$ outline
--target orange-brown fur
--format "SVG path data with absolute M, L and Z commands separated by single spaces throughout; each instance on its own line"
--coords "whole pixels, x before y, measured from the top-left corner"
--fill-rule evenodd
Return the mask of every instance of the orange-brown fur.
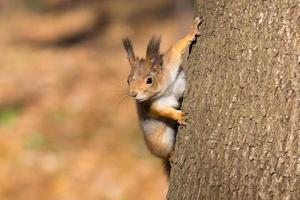
M 193 21 L 192 27 L 190 32 L 184 37 L 181 39 L 166 52 L 164 58 L 164 62 L 172 64 L 173 63 L 181 63 L 182 61 L 182 55 L 184 54 L 185 50 L 187 47 L 195 38 L 199 33 L 198 28 L 198 26 L 200 22 Z M 165 64 L 167 65 L 165 66 L 173 66 L 171 65 Z
M 161 107 L 154 103 L 154 104 L 151 105 L 150 110 L 150 114 L 155 115 L 153 116 L 163 117 L 167 118 L 172 119 L 179 122 L 180 124 L 183 123 L 184 123 L 184 113 L 181 111 L 169 106 Z

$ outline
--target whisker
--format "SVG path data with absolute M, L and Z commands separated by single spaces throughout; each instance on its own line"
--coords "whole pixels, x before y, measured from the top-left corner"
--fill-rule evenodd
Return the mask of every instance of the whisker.
M 128 91 L 124 91 L 119 94 L 121 98 L 125 96 L 128 96 L 129 98 L 129 92 Z
M 116 94 L 128 92 L 128 90 L 129 89 L 126 88 L 122 89 L 110 90 L 109 92 Z
M 127 103 L 127 99 L 128 101 L 130 97 L 128 93 L 126 94 L 124 94 L 119 101 L 117 105 L 117 109 L 119 109 L 121 105 L 123 105 L 126 101 Z

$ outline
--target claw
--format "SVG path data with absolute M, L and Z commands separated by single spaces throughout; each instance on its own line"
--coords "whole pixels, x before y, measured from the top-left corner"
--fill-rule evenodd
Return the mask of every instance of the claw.
M 180 111 L 180 114 L 177 120 L 177 123 L 183 126 L 186 126 L 187 122 L 185 118 L 186 118 L 187 113 Z
M 180 125 L 185 126 L 187 125 L 187 122 L 184 120 L 179 120 L 176 122 Z
M 200 17 L 198 16 L 194 18 L 192 26 L 192 30 L 194 34 L 194 35 L 198 36 L 200 33 L 198 29 L 198 27 L 201 23 L 203 21 L 204 17 Z

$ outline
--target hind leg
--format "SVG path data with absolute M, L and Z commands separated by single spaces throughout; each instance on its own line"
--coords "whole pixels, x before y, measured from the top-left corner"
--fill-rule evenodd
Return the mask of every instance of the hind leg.
M 153 154 L 163 159 L 168 159 L 172 150 L 173 150 L 174 145 L 175 141 L 175 130 L 169 127 L 162 123 L 156 127 L 153 131 L 153 132 L 145 134 L 145 140 L 148 147 L 152 154 Z

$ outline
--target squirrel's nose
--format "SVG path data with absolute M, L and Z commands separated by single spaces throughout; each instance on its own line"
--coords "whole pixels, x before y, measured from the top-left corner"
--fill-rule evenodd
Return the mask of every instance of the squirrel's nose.
M 131 91 L 131 96 L 134 97 L 138 96 L 137 95 L 137 92 L 133 91 L 132 93 Z

